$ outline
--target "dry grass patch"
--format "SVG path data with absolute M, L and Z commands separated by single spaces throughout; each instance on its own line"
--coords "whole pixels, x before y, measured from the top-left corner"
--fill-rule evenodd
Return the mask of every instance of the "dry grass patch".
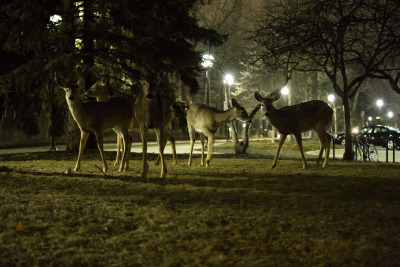
M 160 168 L 153 166 L 155 156 L 150 163 L 148 179 L 140 179 L 141 164 L 139 155 L 135 155 L 129 172 L 121 174 L 117 172 L 117 167 L 111 165 L 113 154 L 107 153 L 111 170 L 106 177 L 93 165 L 100 164 L 98 151 L 85 154 L 81 172 L 64 174 L 65 170 L 73 168 L 76 154 L 58 153 L 42 153 L 0 158 L 0 266 L 98 265 L 102 266 L 219 265 L 250 265 L 254 266 L 289 265 L 349 265 L 392 266 L 400 263 L 400 195 L 399 164 L 331 162 L 327 169 L 302 169 L 300 159 L 279 161 L 277 168 L 270 170 L 272 159 L 256 158 L 231 158 L 217 157 L 212 160 L 210 168 L 200 167 L 200 158 L 194 158 L 192 167 L 186 166 L 187 156 L 180 155 L 180 165 L 172 167 L 172 159 L 168 157 L 167 163 L 168 169 L 167 180 L 158 179 Z

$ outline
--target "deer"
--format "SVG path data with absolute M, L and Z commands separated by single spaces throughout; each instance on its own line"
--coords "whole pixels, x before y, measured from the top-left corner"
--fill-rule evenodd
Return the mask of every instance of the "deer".
M 293 134 L 294 136 L 302 158 L 303 169 L 307 169 L 307 163 L 304 156 L 301 133 L 312 130 L 316 132 L 319 138 L 320 144 L 320 152 L 316 164 L 316 168 L 318 168 L 324 149 L 325 151 L 325 159 L 323 165 L 323 169 L 327 166 L 329 158 L 331 135 L 326 131 L 330 128 L 332 121 L 333 110 L 326 102 L 318 100 L 314 100 L 290 106 L 286 106 L 279 109 L 275 108 L 273 103 L 279 99 L 281 95 L 280 90 L 269 93 L 266 97 L 262 97 L 259 93 L 255 92 L 255 98 L 261 105 L 262 111 L 268 120 L 281 134 L 275 156 L 272 164 L 272 168 L 276 167 L 278 156 L 282 146 L 286 139 L 287 135 Z
M 103 80 L 99 82 L 92 85 L 84 94 L 87 97 L 94 97 L 99 102 L 106 101 L 110 98 L 105 81 Z M 124 153 L 122 143 L 122 138 L 118 134 L 117 139 L 117 156 L 116 154 L 114 165 L 118 165 L 121 153 Z M 167 127 L 171 122 L 173 117 L 172 110 L 168 107 L 165 111 L 166 115 L 166 119 L 165 126 Z M 171 140 L 169 140 L 171 144 L 172 148 L 173 156 L 173 165 L 177 165 L 178 161 L 176 155 L 175 142 L 171 142 Z M 133 116 L 129 129 L 136 129 L 140 127 L 136 121 L 135 116 Z M 160 155 L 158 155 L 155 165 L 158 165 L 160 162 Z M 127 162 L 129 163 L 129 159 Z M 168 131 L 168 129 L 165 130 Z
M 79 93 L 79 87 L 77 83 L 65 83 L 64 81 L 62 86 L 59 80 L 56 79 L 57 84 L 65 91 L 66 100 L 70 111 L 81 132 L 78 158 L 74 170 L 75 172 L 79 171 L 85 146 L 90 133 L 95 134 L 97 141 L 103 167 L 103 172 L 107 173 L 107 163 L 105 159 L 103 145 L 103 133 L 105 130 L 112 129 L 118 133 L 122 138 L 124 147 L 124 151 L 119 169 L 119 172 L 126 170 L 128 157 L 131 145 L 131 141 L 128 130 L 133 114 L 133 105 L 131 101 L 124 97 L 114 97 L 102 102 L 83 102 L 81 95 Z
M 201 166 L 204 166 L 204 140 L 206 135 L 208 138 L 208 149 L 206 161 L 206 167 L 209 167 L 212 156 L 215 133 L 218 131 L 219 127 L 236 119 L 247 122 L 250 118 L 246 111 L 236 100 L 232 98 L 232 107 L 224 111 L 202 104 L 192 104 L 189 108 L 186 116 L 190 140 L 190 152 L 188 166 L 191 166 L 192 162 L 192 156 L 195 139 L 195 131 L 200 132 L 201 148 L 202 151 Z
M 97 101 L 100 102 L 108 101 L 110 97 L 106 84 L 104 80 L 99 81 L 101 82 L 97 82 L 84 92 L 84 96 L 87 97 L 92 97 L 96 98 Z M 122 138 L 117 132 L 117 153 L 114 165 L 119 165 L 121 154 L 121 149 L 123 154 L 124 152 L 124 148 Z M 134 125 L 135 121 L 134 116 L 132 116 L 132 118 L 131 123 L 129 128 L 132 129 Z M 126 163 L 127 163 L 126 169 L 130 168 L 129 167 L 129 159 L 127 159 Z M 128 151 L 128 157 L 130 153 Z M 137 129 L 137 124 L 136 127 Z
M 166 178 L 167 169 L 164 157 L 164 150 L 167 139 L 171 143 L 174 165 L 178 164 L 176 156 L 175 140 L 168 130 L 168 126 L 173 117 L 171 106 L 167 105 L 164 97 L 157 91 L 163 78 L 163 74 L 153 75 L 155 74 L 147 74 L 145 75 L 140 75 L 140 80 L 142 87 L 142 89 L 135 101 L 134 106 L 134 114 L 140 130 L 142 142 L 143 160 L 143 167 L 141 175 L 142 178 L 146 178 L 148 170 L 147 155 L 147 135 L 148 129 L 154 129 L 156 133 L 159 152 L 158 158 L 156 162 L 156 166 L 161 161 L 161 169 L 160 178 Z

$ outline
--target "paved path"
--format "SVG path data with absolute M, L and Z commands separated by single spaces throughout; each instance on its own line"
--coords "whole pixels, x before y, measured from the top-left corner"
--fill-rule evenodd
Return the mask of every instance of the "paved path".
M 37 147 L 28 147 L 18 148 L 0 149 L 0 155 L 18 153 L 23 153 L 44 152 L 49 151 L 49 146 L 41 146 Z M 189 141 L 176 141 L 176 146 L 177 154 L 188 154 L 190 151 L 190 145 Z M 380 162 L 386 162 L 386 148 L 377 147 Z M 142 153 L 142 147 L 141 142 L 134 142 L 132 145 L 131 152 L 138 153 Z M 148 153 L 158 153 L 158 147 L 156 142 L 148 142 Z M 116 143 L 108 143 L 104 145 L 105 151 L 116 151 Z M 195 142 L 193 154 L 201 154 L 201 149 L 199 140 Z M 344 149 L 335 149 L 335 159 L 341 159 L 344 153 Z M 164 154 L 172 154 L 172 150 L 169 141 L 165 147 Z M 400 151 L 396 149 L 395 158 L 395 162 L 400 162 Z M 318 156 L 319 150 L 312 151 L 306 152 L 306 154 Z M 216 140 L 214 146 L 222 144 L 226 142 L 225 140 Z M 393 162 L 393 152 L 389 150 L 389 162 Z M 57 147 L 59 151 L 65 151 L 65 145 L 61 145 Z M 329 157 L 333 158 L 332 148 Z M 218 154 L 218 152 L 213 152 L 213 154 Z
M 21 153 L 46 152 L 51 148 L 48 146 L 39 146 L 37 147 L 30 147 L 14 148 L 0 149 L 0 155 L 8 154 Z M 190 141 L 176 141 L 176 150 L 177 154 L 182 154 L 186 153 L 186 154 L 190 153 Z M 148 142 L 148 153 L 158 153 L 158 146 L 156 142 Z M 134 142 L 131 148 L 131 152 L 138 153 L 142 153 L 142 144 L 138 142 Z M 104 151 L 116 151 L 116 143 L 108 143 L 104 144 Z M 196 141 L 194 147 L 193 154 L 201 154 L 201 148 L 200 141 Z M 171 144 L 168 141 L 164 151 L 165 154 L 172 154 Z M 217 146 L 226 142 L 223 140 L 216 140 L 214 146 Z M 65 151 L 67 146 L 61 145 L 56 147 L 60 151 Z M 218 152 L 213 152 L 213 154 L 218 154 Z

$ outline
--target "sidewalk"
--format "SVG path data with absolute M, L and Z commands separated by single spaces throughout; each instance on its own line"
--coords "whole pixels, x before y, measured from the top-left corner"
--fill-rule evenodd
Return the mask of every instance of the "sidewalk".
M 48 152 L 50 150 L 50 146 L 38 146 L 36 147 L 30 147 L 12 148 L 0 149 L 0 155 L 22 153 Z M 176 150 L 177 154 L 182 154 L 186 153 L 186 154 L 190 153 L 190 141 L 176 141 Z M 149 153 L 158 153 L 158 147 L 157 142 L 148 142 L 148 146 L 147 151 Z M 139 142 L 132 143 L 131 152 L 142 153 L 142 144 L 143 143 Z M 116 151 L 117 146 L 116 143 L 104 143 L 104 151 Z M 197 140 L 194 145 L 193 154 L 201 154 L 201 145 L 199 140 Z M 171 144 L 168 141 L 163 153 L 168 154 L 172 154 Z M 60 145 L 56 147 L 58 151 L 66 151 L 66 145 Z M 213 146 L 217 146 L 226 142 L 225 140 L 216 140 Z M 217 152 L 213 152 L 213 154 L 218 154 Z
M 36 147 L 28 147 L 14 148 L 0 149 L 0 155 L 12 154 L 21 153 L 25 153 L 46 152 L 50 150 L 50 146 L 38 146 Z M 190 153 L 190 141 L 176 141 L 176 150 L 177 154 L 186 154 Z M 158 154 L 158 147 L 157 142 L 148 142 L 148 153 Z M 132 142 L 131 152 L 138 153 L 142 152 L 142 142 Z M 386 162 L 386 150 L 380 147 L 376 149 L 378 149 L 379 159 L 380 162 Z M 116 151 L 116 143 L 108 143 L 104 144 L 104 151 Z M 200 142 L 201 141 L 197 140 L 194 145 L 193 154 L 201 154 L 201 147 Z M 339 160 L 343 158 L 344 149 L 335 149 L 335 159 Z M 168 142 L 164 150 L 164 154 L 172 154 L 171 144 Z M 318 156 L 319 150 L 310 151 L 304 153 L 307 155 Z M 226 140 L 220 139 L 215 141 L 214 146 L 217 146 L 227 142 Z M 400 162 L 400 151 L 397 150 L 395 154 L 395 162 Z M 57 146 L 58 151 L 66 151 L 66 145 Z M 393 155 L 392 151 L 389 151 L 389 162 L 393 162 Z M 330 158 L 333 159 L 333 151 L 331 146 L 330 154 Z M 213 154 L 221 154 L 214 151 Z

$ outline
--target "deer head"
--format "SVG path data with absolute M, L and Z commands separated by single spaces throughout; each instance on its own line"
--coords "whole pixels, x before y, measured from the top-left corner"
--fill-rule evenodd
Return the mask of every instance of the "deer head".
M 79 86 L 77 82 L 73 80 L 68 82 L 63 79 L 56 76 L 55 79 L 56 84 L 66 92 L 66 99 L 72 101 L 76 98 L 76 94 L 77 94 L 79 90 Z
M 270 92 L 264 99 L 258 92 L 255 92 L 255 96 L 256 100 L 260 102 L 261 106 L 261 108 L 263 111 L 264 115 L 268 117 L 270 113 L 271 110 L 274 109 L 273 105 L 271 104 L 279 99 L 281 95 L 280 91 Z
M 84 94 L 85 97 L 96 97 L 98 101 L 105 101 L 107 100 L 109 96 L 108 94 L 108 90 L 106 86 L 106 83 L 104 79 L 100 80 L 102 81 L 97 82 L 94 84 L 88 89 L 86 91 Z
M 144 95 L 147 100 L 152 100 L 155 96 L 159 87 L 160 83 L 162 82 L 166 75 L 164 71 L 156 74 L 140 74 L 138 79 L 140 82 Z
M 232 99 L 232 106 L 235 108 L 236 118 L 240 120 L 245 122 L 249 121 L 250 118 L 245 109 L 233 98 Z

